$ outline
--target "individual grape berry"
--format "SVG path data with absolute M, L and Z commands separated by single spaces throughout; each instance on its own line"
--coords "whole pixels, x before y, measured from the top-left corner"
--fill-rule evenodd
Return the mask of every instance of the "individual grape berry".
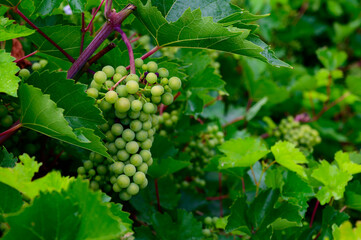
M 157 82 L 157 75 L 154 73 L 148 73 L 146 77 L 147 82 L 151 84 L 153 84 Z
M 152 96 L 151 99 L 153 103 L 159 104 L 160 103 L 162 98 L 160 97 L 162 96 Z
M 137 170 L 146 174 L 148 170 L 148 165 L 146 163 L 142 163 L 137 169 L 139 169 Z
M 13 117 L 10 115 L 8 115 L 4 117 L 0 120 L 2 121 L 0 122 L 2 127 L 6 128 L 10 127 L 13 123 Z
M 127 112 L 130 108 L 130 101 L 126 98 L 122 97 L 120 98 L 116 101 L 114 106 L 115 106 L 116 111 L 123 113 L 121 112 Z
M 145 71 L 149 70 L 148 69 L 147 64 L 143 64 L 142 66 L 142 70 Z
M 135 100 L 131 102 L 131 107 L 132 111 L 139 112 L 142 110 L 143 104 L 140 100 Z
M 99 84 L 93 80 L 92 81 L 90 85 L 91 88 L 94 88 L 98 90 L 101 90 L 102 86 L 102 84 Z
M 169 87 L 173 90 L 175 91 L 180 89 L 181 87 L 181 80 L 177 77 L 173 77 L 169 79 Z
M 130 129 L 125 129 L 122 134 L 122 138 L 127 142 L 128 142 L 132 141 L 135 137 L 135 135 L 134 131 L 133 131 Z
M 142 142 L 140 147 L 145 150 L 149 150 L 150 149 L 152 145 L 152 141 L 149 139 L 145 140 L 144 142 Z
M 163 86 L 168 84 L 169 82 L 168 78 L 162 78 L 160 82 L 162 84 L 160 85 L 164 85 Z
M 113 82 L 109 80 L 107 80 L 104 84 L 106 89 L 110 89 L 111 88 L 114 86 L 114 82 Z
M 113 104 L 118 100 L 118 96 L 116 92 L 114 91 L 108 91 L 105 95 L 105 99 L 108 103 Z
M 116 91 L 120 98 L 121 97 L 126 97 L 128 96 L 128 92 L 125 85 L 119 85 L 118 87 L 117 85 Z
M 138 185 L 134 183 L 130 183 L 130 184 L 127 189 L 128 190 L 126 190 L 128 194 L 132 195 L 136 195 L 139 191 L 139 187 Z
M 143 111 L 146 113 L 150 114 L 154 112 L 154 105 L 151 103 L 148 102 L 144 104 L 143 107 Z
M 37 71 L 41 70 L 42 67 L 41 67 L 40 63 L 36 63 L 38 62 L 32 64 L 32 69 L 33 71 Z
M 142 122 L 138 120 L 133 120 L 130 124 L 130 129 L 135 132 L 137 132 L 141 130 L 142 128 Z
M 133 81 L 139 82 L 139 76 L 135 74 L 129 74 L 125 80 L 126 84 L 128 81 L 134 80 Z
M 123 130 L 123 126 L 121 124 L 117 123 L 116 123 L 112 125 L 111 129 L 111 133 L 115 136 L 120 136 L 122 134 Z
M 156 64 L 154 61 L 151 61 L 147 63 L 147 69 L 148 71 L 153 73 L 157 72 L 158 68 L 157 62 Z
M 173 103 L 174 98 L 172 94 L 170 93 L 165 93 L 164 95 L 163 93 L 162 99 L 162 103 L 165 105 L 169 105 Z
M 147 187 L 148 183 L 148 182 L 147 178 L 145 178 L 143 183 L 139 186 L 141 190 L 142 189 L 143 189 Z
M 101 84 L 105 83 L 105 82 L 107 79 L 107 75 L 102 71 L 97 71 L 94 75 L 93 77 L 95 82 L 99 84 Z
M 96 171 L 94 169 L 90 169 L 88 172 L 89 176 L 95 176 L 96 175 Z
M 212 235 L 210 230 L 208 229 L 202 229 L 202 234 L 206 237 L 210 237 Z
M 77 169 L 77 173 L 80 175 L 85 175 L 86 173 L 86 171 L 84 167 L 80 167 Z
M 142 130 L 136 133 L 136 139 L 141 142 L 145 141 L 148 137 L 148 132 L 144 130 Z
M 99 183 L 98 183 L 95 181 L 91 181 L 90 184 L 90 188 L 94 190 L 98 190 L 99 188 Z
M 127 143 L 125 147 L 126 151 L 131 154 L 135 154 L 137 151 L 138 153 L 139 147 L 138 143 L 134 141 L 131 141 Z
M 105 65 L 102 69 L 102 71 L 106 74 L 107 78 L 109 78 L 113 77 L 113 76 L 115 72 L 114 68 L 112 66 L 108 65 L 106 67 Z
M 146 162 L 148 166 L 148 167 L 152 165 L 153 163 L 153 158 L 151 158 L 147 161 Z
M 135 67 L 137 68 L 141 68 L 143 66 L 144 62 L 141 58 L 137 58 L 136 60 L 135 58 Z
M 97 173 L 100 175 L 105 175 L 107 171 L 107 169 L 104 165 L 101 165 L 97 166 Z
M 39 62 L 39 63 L 41 66 L 41 68 L 44 68 L 48 63 L 48 61 L 44 59 L 41 59 Z
M 116 73 L 118 73 L 122 75 L 123 76 L 127 75 L 128 73 L 128 72 L 124 66 L 118 66 L 116 69 Z
M 126 141 L 122 138 L 117 138 L 114 143 L 117 149 L 124 149 L 126 144 Z
M 135 183 L 139 185 L 143 184 L 146 178 L 145 174 L 142 172 L 136 172 L 133 177 L 134 184 Z
M 103 112 L 107 112 L 112 109 L 112 104 L 108 103 L 105 99 L 101 101 L 99 105 L 99 107 Z
M 169 74 L 169 71 L 167 69 L 163 68 L 160 68 L 158 69 L 159 77 L 164 78 L 168 78 Z
M 204 223 L 207 225 L 212 225 L 213 221 L 212 223 L 212 218 L 208 216 L 204 219 Z
M 113 184 L 112 188 L 114 192 L 119 192 L 123 189 L 116 183 L 114 184 Z
M 144 112 L 141 112 L 139 118 L 139 120 L 143 122 L 149 120 L 150 115 Z
M 118 150 L 114 143 L 109 143 L 107 146 L 107 148 L 110 154 L 112 155 L 116 154 Z
M 112 166 L 112 170 L 115 174 L 119 175 L 123 173 L 124 166 L 125 166 L 123 162 L 116 162 L 111 165 Z
M 160 85 L 155 85 L 157 86 L 153 86 L 151 89 L 151 94 L 156 97 L 157 97 L 161 96 L 164 92 L 164 88 Z
M 116 83 L 122 78 L 122 75 L 119 73 L 115 73 L 113 77 L 113 82 Z
M 140 153 L 139 153 L 143 160 L 143 161 L 147 162 L 151 157 L 151 152 L 148 150 L 141 150 Z
M 122 149 L 124 150 L 120 150 L 117 152 L 117 156 L 118 160 L 123 161 L 124 161 L 128 160 L 130 155 L 129 154 L 126 150 Z
M 131 164 L 128 164 L 124 166 L 123 170 L 125 175 L 127 175 L 129 177 L 133 176 L 135 174 L 136 170 L 135 166 Z
M 107 131 L 105 134 L 106 139 L 108 142 L 112 142 L 115 141 L 115 136 L 110 132 L 112 131 Z
M 123 174 L 121 175 L 119 175 L 117 179 L 117 185 L 122 188 L 127 188 L 129 186 L 130 182 L 130 178 L 127 176 Z
M 128 194 L 128 193 L 124 191 L 119 194 L 119 198 L 124 201 L 127 201 L 131 199 L 132 195 Z
M 150 130 L 152 126 L 152 122 L 149 120 L 143 123 L 143 130 L 147 130 L 146 131 Z
M 138 154 L 133 154 L 135 155 L 132 155 L 130 159 L 130 163 L 134 165 L 136 167 L 140 166 L 143 162 L 143 161 L 142 157 Z
M 128 97 L 127 97 L 130 102 L 134 101 L 136 99 L 134 95 L 128 95 Z
M 137 93 L 139 89 L 139 85 L 138 82 L 134 81 L 135 80 L 131 80 L 126 83 L 126 88 L 128 93 L 133 94 Z
M 88 96 L 92 97 L 93 98 L 97 98 L 99 93 L 97 89 L 95 88 L 89 88 L 88 90 L 87 88 L 87 92 L 86 90 Z
M 30 75 L 30 71 L 27 69 L 21 69 L 19 72 L 19 76 L 25 79 L 27 79 Z
M 138 119 L 140 115 L 140 112 L 139 112 L 132 111 L 128 113 L 129 118 L 134 119 Z

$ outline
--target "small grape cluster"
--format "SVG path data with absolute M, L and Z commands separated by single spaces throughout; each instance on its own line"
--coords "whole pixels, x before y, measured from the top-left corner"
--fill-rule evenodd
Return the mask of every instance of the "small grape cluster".
M 160 103 L 170 105 L 173 101 L 173 91 L 178 91 L 181 87 L 181 80 L 177 77 L 172 77 L 168 79 L 169 73 L 167 69 L 158 67 L 157 63 L 151 61 L 144 65 L 143 59 L 136 59 L 135 62 L 140 75 L 134 74 L 129 74 L 124 66 L 120 66 L 115 69 L 110 66 L 106 66 L 100 71 L 96 72 L 87 92 L 88 95 L 97 99 L 96 102 L 98 106 L 102 111 L 107 122 L 99 127 L 104 134 L 106 144 L 109 154 L 114 158 L 109 160 L 95 153 L 91 153 L 89 160 L 85 161 L 83 166 L 78 169 L 79 175 L 90 179 L 92 188 L 96 189 L 101 188 L 107 192 L 111 191 L 119 194 L 120 200 L 129 200 L 132 196 L 137 194 L 139 190 L 147 186 L 148 182 L 146 175 L 148 168 L 153 162 L 152 156 L 150 150 L 153 143 L 156 128 L 154 127 L 158 124 L 157 107 Z
M 14 108 L 14 104 L 8 104 L 0 103 L 0 128 L 1 130 L 5 130 L 12 126 L 14 124 L 13 111 L 17 112 L 18 115 L 20 115 L 20 108 Z M 17 107 L 16 105 L 15 107 Z M 9 110 L 8 108 L 9 106 Z
M 219 218 L 217 217 L 210 217 L 208 216 L 204 218 L 204 223 L 206 227 L 202 229 L 203 236 L 207 239 L 217 240 L 218 239 L 218 235 L 216 233 L 216 222 L 217 222 Z
M 274 135 L 279 138 L 281 138 L 294 144 L 304 150 L 312 152 L 314 146 L 320 143 L 321 139 L 317 130 L 313 129 L 308 125 L 295 121 L 293 117 L 289 116 L 288 118 L 282 119 L 278 127 L 274 132 Z
M 34 62 L 32 65 L 32 70 L 35 71 L 41 71 L 48 63 L 48 61 L 44 59 L 42 59 L 38 62 Z M 25 68 L 24 68 L 19 71 L 19 76 L 23 78 L 23 79 L 27 79 L 30 75 L 31 74 L 29 70 Z
M 169 113 L 167 112 L 163 112 L 158 118 L 159 125 L 161 125 L 168 129 L 175 127 L 179 119 L 179 112 L 178 110 L 174 110 Z M 159 134 L 163 136 L 167 136 L 167 131 L 163 129 L 161 130 L 160 130 Z

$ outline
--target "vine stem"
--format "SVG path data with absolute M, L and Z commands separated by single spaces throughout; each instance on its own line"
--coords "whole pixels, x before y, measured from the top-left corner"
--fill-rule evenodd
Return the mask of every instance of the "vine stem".
M 152 50 L 151 50 L 139 58 L 142 58 L 140 59 L 144 60 L 152 55 L 156 52 L 162 48 L 159 46 L 154 47 Z M 126 67 L 127 70 L 131 69 L 130 68 L 130 65 Z
M 319 201 L 318 199 L 313 210 L 311 218 L 309 227 L 311 228 L 316 214 L 316 212 L 320 202 Z
M 94 13 L 91 20 L 88 25 L 85 29 L 85 32 L 89 31 L 90 28 L 96 15 L 100 9 L 103 4 L 105 0 L 102 0 L 102 1 Z
M 225 199 L 229 198 L 229 195 L 221 195 L 223 196 L 210 197 L 206 197 L 206 200 L 211 201 Z
M 21 124 L 19 120 L 17 121 L 7 130 L 1 133 L 0 134 L 0 144 L 1 144 L 9 137 L 13 134 L 20 128 L 22 127 L 22 122 Z
M 112 49 L 116 47 L 116 44 L 114 43 L 109 43 L 109 44 L 95 55 L 91 58 L 90 58 L 88 62 L 89 66 L 96 62 L 98 60 L 108 52 L 112 50 Z
M 124 31 L 119 27 L 115 27 L 114 29 L 118 32 L 119 32 L 123 40 L 127 47 L 129 56 L 130 66 L 130 70 L 131 74 L 135 74 L 136 73 L 135 64 L 134 55 L 130 40 L 128 38 Z
M 220 211 L 220 217 L 223 217 L 223 204 L 221 196 L 222 196 L 222 174 L 220 171 L 218 175 L 219 179 L 219 195 Z
M 241 121 L 245 119 L 245 116 L 240 116 L 234 119 L 229 122 L 222 125 L 222 129 L 223 128 L 229 127 L 228 126 L 233 124 L 234 123 L 239 122 L 237 121 Z
M 156 195 L 157 201 L 158 211 L 161 212 L 160 200 L 159 193 L 158 183 L 158 179 L 156 177 L 155 181 L 155 185 Z
M 40 51 L 37 50 L 25 56 L 18 59 L 14 60 L 15 63 L 17 63 L 25 59 L 34 55 Z
M 115 89 L 124 79 L 127 79 L 125 78 L 129 75 L 126 75 L 124 76 L 114 85 L 109 89 L 111 91 Z
M 55 47 L 66 57 L 67 57 L 70 62 L 74 63 L 75 61 L 75 59 L 71 56 L 63 49 L 57 44 L 41 30 L 26 17 L 17 7 L 15 7 L 14 11 L 22 18 L 33 28 L 41 35 L 47 40 Z

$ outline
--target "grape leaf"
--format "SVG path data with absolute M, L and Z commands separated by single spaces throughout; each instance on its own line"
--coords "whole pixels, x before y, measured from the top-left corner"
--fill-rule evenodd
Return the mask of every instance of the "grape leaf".
M 0 167 L 10 167 L 10 168 L 14 167 L 16 162 L 17 162 L 17 158 L 15 158 L 13 154 L 8 152 L 6 148 L 3 146 L 0 152 Z
M 176 240 L 193 239 L 191 240 L 203 239 L 202 230 L 202 224 L 195 219 L 192 214 L 187 212 L 184 210 L 178 209 L 177 212 L 176 217 L 174 220 L 166 213 L 162 214 L 158 212 L 152 216 L 152 223 L 157 235 L 157 239 L 164 240 L 170 240 L 168 239 Z
M 353 209 L 360 211 L 361 211 L 361 183 L 358 181 L 353 181 L 347 185 L 345 193 L 345 202 L 348 208 Z
M 153 163 L 149 169 L 148 174 L 154 178 L 158 178 L 163 177 L 176 172 L 190 165 L 192 163 L 185 161 L 176 160 L 170 157 L 166 158 L 154 158 L 154 162 Z
M 11 54 L 5 52 L 5 50 L 0 50 L 0 92 L 3 92 L 12 96 L 17 97 L 18 82 L 21 80 L 15 75 L 20 69 L 13 61 L 16 59 L 10 55 Z
M 335 225 L 332 226 L 333 232 L 332 230 L 332 235 L 334 240 L 361 240 L 361 221 L 357 221 L 355 225 L 356 225 L 355 228 L 352 228 L 352 224 L 350 221 L 346 221 L 343 223 L 338 227 Z
M 249 121 L 253 119 L 257 114 L 259 112 L 263 105 L 267 103 L 268 99 L 269 98 L 265 97 L 260 100 L 247 111 L 246 116 L 246 120 Z
M 319 60 L 320 60 L 324 67 L 330 70 L 334 70 L 343 65 L 343 64 L 347 59 L 347 53 L 343 51 L 339 51 L 335 49 L 329 49 L 326 47 L 325 47 L 317 50 L 316 53 Z
M 15 6 L 21 1 L 19 0 L 0 0 L 0 4 L 3 5 L 11 7 Z
M 311 176 L 323 184 L 320 190 L 317 192 L 316 196 L 322 205 L 328 203 L 332 197 L 336 200 L 343 198 L 343 197 L 347 183 L 352 179 L 352 175 L 346 172 L 340 170 L 340 169 L 324 160 L 323 160 L 316 169 L 313 170 Z
M 224 169 L 224 168 L 243 167 L 249 167 L 262 158 L 266 155 L 269 151 L 263 143 L 259 139 L 250 137 L 243 139 L 233 139 L 225 142 L 217 148 L 222 152 L 226 155 L 226 156 L 219 159 L 219 168 Z
M 264 43 L 255 37 L 251 35 L 248 40 L 246 39 L 250 31 L 249 29 L 227 28 L 220 24 L 214 23 L 212 17 L 202 17 L 201 9 L 192 10 L 188 8 L 177 21 L 170 23 L 165 19 L 157 8 L 151 5 L 151 0 L 144 6 L 140 0 L 133 1 L 137 7 L 137 11 L 134 13 L 140 22 L 146 27 L 150 34 L 156 41 L 157 45 L 164 47 L 166 46 L 192 48 L 205 48 L 229 52 L 256 58 L 276 66 L 282 66 L 289 67 L 289 65 L 275 58 L 273 52 L 268 47 L 264 47 Z
M 66 79 L 66 72 L 53 72 L 45 71 L 40 74 L 36 72 L 29 77 L 27 83 L 41 89 L 44 94 L 49 94 L 51 99 L 57 104 L 57 107 L 64 109 L 63 115 L 68 122 L 71 128 L 75 129 L 83 127 L 99 131 L 97 126 L 105 123 L 100 111 L 94 104 L 94 98 L 87 96 L 86 92 L 87 86 L 82 84 L 75 84 L 73 80 Z
M 60 0 L 45 1 L 43 0 L 33 0 L 36 7 L 35 11 L 33 12 L 37 14 L 37 15 L 41 15 L 43 16 L 48 15 L 52 13 L 54 9 L 59 8 L 60 4 L 64 1 Z M 71 8 L 74 13 L 79 13 L 84 11 L 85 10 L 85 6 L 87 2 L 86 0 L 67 0 Z
M 49 95 L 44 95 L 39 89 L 27 84 L 22 84 L 19 91 L 22 112 L 20 121 L 23 126 L 42 133 L 51 137 L 98 153 L 106 157 L 110 158 L 106 148 L 102 143 L 99 137 L 94 134 L 94 130 L 83 128 L 77 128 L 73 133 L 73 130 L 65 119 L 63 113 L 63 109 L 57 108 L 56 104 L 50 99 Z
M 245 196 L 240 198 L 237 198 L 232 205 L 230 209 L 231 213 L 228 219 L 228 221 L 225 229 L 227 232 L 231 232 L 235 230 L 238 230 L 245 233 L 249 235 L 251 235 L 251 231 L 249 228 L 250 223 L 247 215 L 247 211 L 248 207 Z
M 19 210 L 23 204 L 22 196 L 21 196 L 20 192 L 6 184 L 0 182 L 0 195 L 2 196 L 0 199 L 0 222 L 1 220 L 1 215 L 9 213 L 13 213 Z
M 361 97 L 361 89 L 360 80 L 358 76 L 354 75 L 348 75 L 346 79 L 346 84 L 349 91 L 354 94 L 358 96 L 359 97 Z
M 345 153 L 341 151 L 340 151 L 335 154 L 335 161 L 336 161 L 338 166 L 341 171 L 346 172 L 352 174 L 356 174 L 361 172 L 361 165 L 355 163 L 351 161 L 349 154 L 350 153 Z
M 330 206 L 326 206 L 324 210 L 323 208 L 322 215 L 322 221 L 320 239 L 332 239 L 332 226 L 338 226 L 345 221 L 349 219 L 349 217 L 346 213 L 342 212 L 340 212 L 332 207 Z
M 10 20 L 1 16 L 0 17 L 0 41 L 4 41 L 9 40 L 14 38 L 23 37 L 33 34 L 36 31 L 31 29 L 30 29 L 22 25 L 16 24 L 13 23 L 15 22 L 14 20 Z
M 276 162 L 290 170 L 295 172 L 307 180 L 307 176 L 305 172 L 305 168 L 298 164 L 303 164 L 308 162 L 305 156 L 296 148 L 294 144 L 284 141 L 280 141 L 270 148 L 275 158 Z
M 129 219 L 130 214 L 127 212 L 122 211 L 122 205 L 120 204 L 116 204 L 112 202 L 109 203 L 111 204 L 110 209 L 111 213 L 118 218 L 120 229 L 121 227 L 121 234 L 124 235 L 125 233 L 132 232 L 132 227 L 133 221 Z

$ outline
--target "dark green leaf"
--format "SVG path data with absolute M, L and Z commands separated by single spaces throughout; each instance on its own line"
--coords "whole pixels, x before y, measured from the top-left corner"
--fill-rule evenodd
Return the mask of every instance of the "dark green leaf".
M 20 69 L 13 61 L 16 59 L 10 55 L 11 54 L 5 52 L 5 50 L 0 50 L 0 92 L 2 92 L 8 94 L 12 96 L 17 97 L 18 82 L 21 80 L 15 75 Z
M 345 197 L 346 204 L 348 208 L 353 209 L 360 211 L 361 211 L 361 183 L 358 181 L 354 181 L 350 183 L 349 183 L 346 188 Z
M 16 212 L 20 209 L 23 204 L 22 197 L 19 191 L 1 182 L 0 183 L 0 195 L 2 196 L 0 199 L 0 216 L 4 214 L 12 213 Z
M 316 52 L 318 59 L 320 60 L 324 67 L 330 70 L 334 70 L 343 65 L 347 58 L 347 56 L 346 52 L 342 51 L 339 51 L 335 49 L 329 49 L 325 47 L 324 48 L 318 49 Z
M 330 206 L 326 206 L 326 207 L 322 212 L 322 225 L 320 239 L 326 239 L 327 237 L 332 240 L 332 227 L 334 224 L 338 226 L 345 221 L 349 219 L 349 217 L 346 213 L 342 212 L 340 212 L 332 207 Z
M 155 178 L 159 178 L 176 172 L 190 165 L 190 162 L 177 160 L 174 159 L 169 157 L 170 158 L 160 158 L 154 159 L 154 163 L 153 164 L 149 169 L 149 170 L 148 174 L 153 177 Z
M 17 158 L 15 158 L 13 154 L 8 152 L 6 148 L 3 146 L 0 152 L 0 167 L 10 167 L 10 168 L 14 167 L 16 162 L 17 162 Z

